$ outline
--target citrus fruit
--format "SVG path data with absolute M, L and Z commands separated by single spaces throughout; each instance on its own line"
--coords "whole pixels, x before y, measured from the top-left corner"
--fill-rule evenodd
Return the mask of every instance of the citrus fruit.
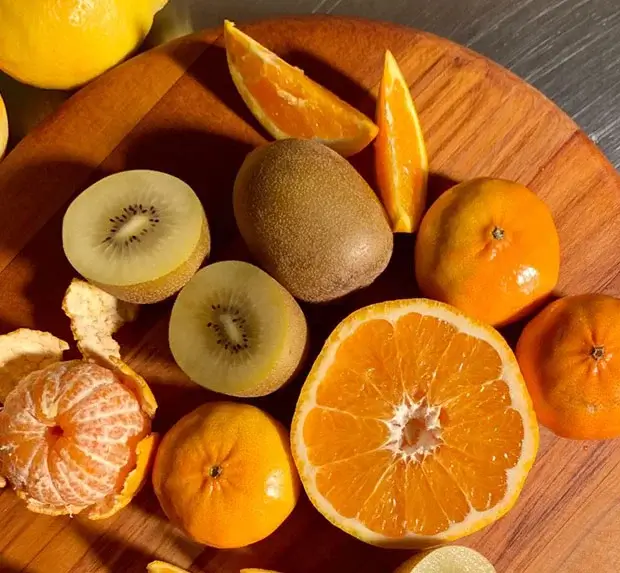
M 152 561 L 147 566 L 147 573 L 189 573 L 187 570 L 180 568 L 168 563 L 161 561 Z
M 201 406 L 180 420 L 164 437 L 156 457 L 153 473 L 154 488 L 163 510 L 171 521 L 195 541 L 218 548 L 234 548 L 246 546 L 263 539 L 275 531 L 292 511 L 298 499 L 300 487 L 290 450 L 288 433 L 282 425 L 266 413 L 251 405 L 231 402 L 213 402 Z
M 75 360 L 53 364 L 27 375 L 9 394 L 0 415 L 0 471 L 32 511 L 53 515 L 85 513 L 92 519 L 102 519 L 112 515 L 129 503 L 143 484 L 156 443 L 155 436 L 149 432 L 156 405 L 153 397 L 143 380 L 124 365 L 120 368 L 106 368 L 91 362 Z
M 136 0 L 129 2 L 118 0 L 62 0 L 30 0 L 26 2 L 16 2 L 12 0 L 0 0 L 0 20 L 3 30 L 0 40 L 0 69 L 19 81 L 42 88 L 70 89 L 86 83 L 121 61 L 139 46 L 151 28 L 154 14 L 165 5 L 167 0 Z
M 305 75 L 301 69 L 292 66 L 235 27 L 232 22 L 225 21 L 224 32 L 229 70 L 237 90 L 252 113 L 265 129 L 277 140 L 291 137 L 316 139 L 345 156 L 353 155 L 368 145 L 377 134 L 377 127 L 369 118 Z
M 358 310 L 344 320 L 328 338 L 302 389 L 295 412 L 292 429 L 292 451 L 306 491 L 314 505 L 333 524 L 367 543 L 386 546 L 421 547 L 459 538 L 484 527 L 505 514 L 516 501 L 535 458 L 538 445 L 538 429 L 527 391 L 512 350 L 495 330 L 442 303 L 421 298 L 377 304 Z
M 550 304 L 526 325 L 518 342 L 516 354 L 539 420 L 543 424 L 560 436 L 577 439 L 602 439 L 620 437 L 620 299 L 597 293 L 562 298 Z
M 517 183 L 498 179 L 479 178 L 456 185 L 441 195 L 425 214 L 418 232 L 415 249 L 415 273 L 422 295 L 451 304 L 480 320 L 496 326 L 516 320 L 524 315 L 551 293 L 558 280 L 560 261 L 559 239 L 551 213 L 543 201 L 527 188 Z
M 9 131 L 8 130 L 8 119 L 4 102 L 0 95 L 0 158 L 1 160 L 7 148 Z
M 425 208 L 428 171 L 428 162 L 422 130 L 408 85 L 392 53 L 388 50 L 385 56 L 383 76 L 380 84 L 377 111 L 377 123 L 379 131 L 375 141 L 377 182 L 384 205 L 391 221 L 393 231 L 411 233 L 417 230 Z
M 426 551 L 414 556 L 398 567 L 394 573 L 495 573 L 496 570 L 488 560 L 475 550 L 466 547 L 458 546 L 446 546 Z
M 180 568 L 165 562 L 159 561 L 153 561 L 147 565 L 147 569 L 148 573 L 189 573 L 187 570 Z M 277 572 L 269 570 L 250 568 L 240 569 L 240 573 L 277 573 Z

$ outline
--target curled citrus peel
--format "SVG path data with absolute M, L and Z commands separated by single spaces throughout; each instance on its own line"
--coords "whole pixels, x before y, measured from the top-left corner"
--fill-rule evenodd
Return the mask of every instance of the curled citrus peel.
M 151 432 L 151 422 L 158 406 L 145 380 L 114 355 L 105 356 L 101 349 L 111 347 L 110 321 L 97 314 L 92 328 L 86 324 L 88 316 L 84 315 L 79 320 L 80 326 L 73 330 L 85 360 L 61 361 L 68 344 L 47 333 L 22 329 L 0 337 L 0 389 L 4 407 L 0 414 L 0 487 L 9 483 L 31 511 L 49 515 L 84 514 L 91 519 L 105 519 L 115 514 L 132 500 L 144 484 L 154 457 L 159 436 Z M 69 290 L 78 289 L 97 295 L 82 285 L 73 282 Z M 80 346 L 80 335 L 86 328 L 88 344 Z M 96 339 L 105 341 L 94 353 Z M 107 308 L 116 308 L 113 301 L 108 301 Z
M 69 349 L 69 344 L 48 333 L 29 329 L 19 329 L 7 334 L 0 336 L 0 403 L 4 403 L 8 395 L 15 386 L 17 382 L 29 374 L 61 360 L 65 351 Z
M 135 321 L 138 311 L 138 305 L 121 301 L 97 287 L 85 281 L 74 279 L 66 291 L 62 305 L 63 310 L 71 322 L 71 328 L 79 350 L 84 356 L 106 361 L 112 356 L 121 359 L 119 343 L 112 337 L 125 323 Z

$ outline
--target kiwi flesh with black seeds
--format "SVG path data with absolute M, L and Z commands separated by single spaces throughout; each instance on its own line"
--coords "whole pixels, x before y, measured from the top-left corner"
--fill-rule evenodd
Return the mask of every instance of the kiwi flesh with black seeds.
M 173 307 L 169 327 L 169 345 L 176 362 L 190 379 L 206 388 L 219 393 L 240 397 L 258 397 L 274 392 L 293 378 L 304 361 L 307 344 L 307 325 L 303 312 L 293 297 L 278 282 L 256 266 L 240 261 L 224 261 L 209 265 L 198 272 L 179 293 Z
M 92 185 L 75 198 L 65 213 L 62 232 L 64 251 L 70 263 L 87 280 L 120 299 L 129 302 L 144 304 L 159 302 L 179 291 L 195 273 L 210 252 L 210 233 L 203 206 L 191 187 L 173 175 L 151 170 L 130 170 L 109 176 Z

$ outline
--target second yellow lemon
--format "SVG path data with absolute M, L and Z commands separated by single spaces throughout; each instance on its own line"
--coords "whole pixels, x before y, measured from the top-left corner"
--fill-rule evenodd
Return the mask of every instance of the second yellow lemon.
M 43 88 L 69 89 L 85 84 L 125 58 L 141 44 L 151 28 L 154 14 L 166 4 L 168 0 L 134 0 L 130 2 L 118 0 L 30 0 L 26 3 L 13 0 L 0 0 L 0 20 L 2 27 L 0 38 L 0 69 L 22 82 Z

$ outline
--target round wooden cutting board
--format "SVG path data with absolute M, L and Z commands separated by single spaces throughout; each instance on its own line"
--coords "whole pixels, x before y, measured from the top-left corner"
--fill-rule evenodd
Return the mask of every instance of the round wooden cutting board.
M 64 209 L 75 195 L 102 176 L 124 169 L 149 168 L 171 173 L 190 183 L 204 202 L 215 240 L 212 260 L 247 257 L 232 217 L 231 193 L 234 176 L 247 152 L 265 141 L 266 134 L 247 111 L 228 74 L 220 29 L 179 40 L 131 60 L 80 91 L 23 142 L 0 165 L 0 327 L 4 333 L 18 327 L 38 328 L 71 340 L 68 323 L 61 311 L 61 298 L 73 274 L 62 253 L 60 229 Z M 550 205 L 559 229 L 563 256 L 559 295 L 596 291 L 620 295 L 620 180 L 606 159 L 570 119 L 537 91 L 489 60 L 440 38 L 388 24 L 322 17 L 271 21 L 240 27 L 372 118 L 385 48 L 392 50 L 409 83 L 419 111 L 431 161 L 431 193 L 435 196 L 455 181 L 482 175 L 513 179 L 528 185 Z M 53 573 L 107 571 L 123 573 L 142 572 L 149 560 L 162 559 L 198 572 L 238 572 L 241 567 L 265 567 L 288 573 L 389 572 L 410 553 L 364 545 L 333 527 L 303 497 L 293 515 L 270 539 L 238 551 L 218 551 L 186 541 L 165 519 L 149 485 L 128 508 L 107 521 L 93 522 L 80 518 L 55 518 L 31 514 L 10 490 L 0 493 L 0 571 Z M 544 430 L 538 459 L 516 508 L 496 524 L 462 541 L 486 555 L 501 573 L 602 573 L 620 570 L 620 524 L 615 511 L 620 505 L 620 448 L 616 441 L 586 442 L 559 440 Z M 127 361 L 151 383 L 160 405 L 155 427 L 163 432 L 180 416 L 216 396 L 191 383 L 174 364 L 166 344 L 170 302 L 143 309 L 141 318 L 118 335 Z M 333 306 L 305 307 L 313 334 L 313 357 L 333 325 L 355 308 L 374 301 L 415 296 L 412 236 L 398 236 L 391 266 L 373 286 Z M 284 389 L 255 403 L 289 423 L 303 376 Z M 351 160 L 372 182 L 372 146 Z M 513 341 L 516 328 L 504 333 Z

